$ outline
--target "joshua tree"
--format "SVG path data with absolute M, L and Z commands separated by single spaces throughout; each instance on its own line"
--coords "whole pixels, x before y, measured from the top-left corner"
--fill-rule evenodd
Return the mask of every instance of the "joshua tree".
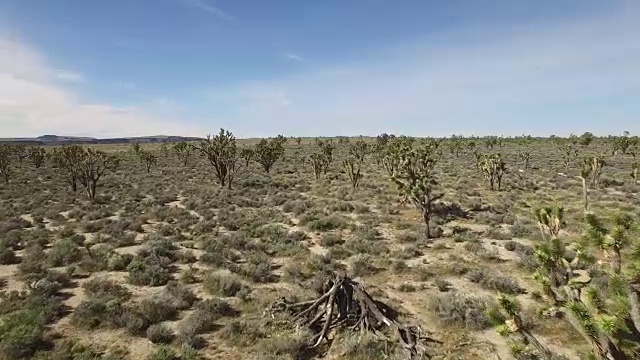
M 581 146 L 585 147 L 589 146 L 592 142 L 594 138 L 594 135 L 590 132 L 585 132 L 580 136 L 579 141 L 578 141 Z
M 530 152 L 528 151 L 523 151 L 518 153 L 518 160 L 523 162 L 524 164 L 524 168 L 527 169 L 529 168 L 530 154 Z
M 237 163 L 239 159 L 235 136 L 227 130 L 221 129 L 216 136 L 207 135 L 206 139 L 202 139 L 198 148 L 201 152 L 207 158 L 214 168 L 214 172 L 217 179 L 221 186 L 227 185 L 230 190 L 237 167 Z
M 149 151 L 142 151 L 138 153 L 141 159 L 141 160 L 145 165 L 148 174 L 150 171 L 151 167 L 157 165 L 157 156 L 152 153 Z
M 119 159 L 114 156 L 90 148 L 83 152 L 79 166 L 78 179 L 85 189 L 90 200 L 95 200 L 97 190 L 98 182 L 107 171 L 114 171 L 119 163 Z
M 324 163 L 322 167 L 323 173 L 326 174 L 330 165 L 331 165 L 333 158 L 333 153 L 335 146 L 331 139 L 327 140 L 316 139 L 316 145 L 320 148 L 320 152 L 323 156 Z
M 573 159 L 577 158 L 578 154 L 578 149 L 576 149 L 574 145 L 570 143 L 563 143 L 558 146 L 558 147 L 562 154 L 562 157 L 565 168 L 565 172 L 567 175 L 569 171 L 569 167 Z
M 65 179 L 71 187 L 72 191 L 76 193 L 77 187 L 77 182 L 79 179 L 81 169 L 80 166 L 84 156 L 84 149 L 78 145 L 64 145 L 58 149 L 55 149 L 53 155 L 54 163 L 62 172 Z
M 140 159 L 142 161 L 141 153 L 142 149 L 140 143 L 136 142 L 135 141 L 132 145 L 132 152 L 136 155 L 140 156 Z
M 191 159 L 193 150 L 195 149 L 195 147 L 188 143 L 184 142 L 178 142 L 174 144 L 173 149 L 176 154 L 177 158 L 186 166 L 187 164 L 188 166 Z
M 495 323 L 497 332 L 501 335 L 512 339 L 510 343 L 511 350 L 516 358 L 521 358 L 520 356 L 525 354 L 530 355 L 523 358 L 531 359 L 529 358 L 549 360 L 563 359 L 552 352 L 537 339 L 531 332 L 523 317 L 520 303 L 513 297 L 508 296 L 504 294 L 500 294 L 498 298 L 499 308 L 488 312 L 490 319 Z M 516 337 L 515 342 L 512 337 Z
M 319 180 L 322 175 L 323 173 L 324 175 L 324 166 L 326 162 L 326 158 L 325 160 L 323 153 L 314 153 L 309 156 L 310 161 L 316 180 Z
M 285 152 L 284 145 L 286 142 L 286 138 L 279 134 L 277 137 L 270 139 L 263 139 L 255 146 L 254 153 L 257 162 L 261 164 L 266 173 L 269 174 L 271 169 L 278 159 L 279 159 L 283 156 Z
M 425 226 L 426 237 L 431 238 L 430 223 L 432 212 L 432 204 L 439 199 L 445 194 L 435 192 L 435 189 L 438 185 L 434 171 L 434 167 L 437 162 L 439 155 L 436 147 L 431 143 L 417 149 L 412 149 L 408 146 L 398 147 L 388 154 L 388 157 L 394 157 L 393 163 L 398 164 L 397 168 L 393 173 L 392 177 L 404 199 L 412 202 L 421 213 Z
M 497 144 L 498 146 L 498 138 L 495 136 L 490 136 L 485 139 L 485 144 L 488 149 L 493 150 L 493 149 Z
M 564 208 L 560 206 L 547 206 L 545 207 L 537 208 L 534 212 L 536 219 L 538 222 L 543 239 L 557 238 L 561 229 L 565 225 L 564 216 Z
M 349 149 L 349 154 L 353 157 L 361 164 L 364 162 L 366 156 L 369 152 L 369 146 L 363 139 L 359 139 L 354 142 L 355 143 L 350 144 Z
M 579 177 L 582 180 L 583 196 L 584 211 L 587 212 L 589 208 L 588 193 L 589 190 L 588 185 L 589 187 L 588 181 L 590 178 L 593 170 L 591 166 L 592 163 L 586 157 L 581 164 L 580 174 Z
M 245 167 L 248 167 L 251 161 L 255 156 L 255 152 L 252 148 L 244 147 L 240 149 L 239 155 L 245 162 Z
M 637 148 L 639 142 L 639 138 L 636 136 L 631 137 L 628 132 L 625 132 L 623 136 L 619 136 L 613 137 L 612 142 L 612 153 L 615 155 L 619 153 L 624 154 L 630 154 L 629 150 Z
M 46 151 L 41 147 L 34 146 L 29 149 L 29 153 L 28 156 L 30 160 L 36 168 L 40 168 L 44 163 L 46 156 Z
M 160 146 L 160 149 L 163 155 L 166 157 L 169 155 L 169 149 L 168 145 L 166 141 L 163 141 Z
M 590 175 L 591 185 L 595 188 L 599 186 L 602 170 L 606 163 L 602 157 L 597 156 L 593 156 L 584 158 L 581 167 L 581 177 L 585 174 Z
M 5 183 L 8 183 L 12 174 L 11 161 L 12 149 L 8 145 L 0 145 L 0 174 L 4 179 Z
M 502 178 L 506 169 L 506 165 L 502 159 L 500 153 L 496 154 L 488 154 L 483 156 L 480 162 L 479 166 L 485 178 L 489 181 L 490 189 L 493 190 L 501 190 Z
M 537 262 L 535 279 L 539 281 L 547 294 L 564 314 L 569 323 L 592 345 L 594 359 L 606 360 L 632 359 L 631 353 L 640 345 L 640 313 L 638 307 L 638 290 L 634 285 L 637 281 L 637 255 L 633 255 L 628 271 L 624 271 L 625 267 L 622 250 L 630 245 L 629 232 L 631 225 L 630 216 L 621 216 L 616 219 L 613 230 L 606 229 L 593 214 L 587 214 L 588 229 L 582 241 L 572 245 L 576 254 L 570 256 L 563 241 L 555 230 L 536 247 L 535 256 Z M 559 228 L 563 223 L 561 217 L 553 216 L 563 212 L 545 210 L 538 212 L 540 221 L 553 226 L 549 228 Z M 613 252 L 611 266 L 601 267 L 597 262 L 597 258 L 588 251 L 595 246 L 600 249 Z M 589 274 L 599 274 L 609 281 L 597 286 L 589 285 L 590 279 Z
M 17 144 L 12 146 L 14 156 L 15 156 L 18 162 L 18 165 L 21 167 L 25 159 L 27 158 L 28 154 L 27 148 L 25 145 L 21 144 Z
M 343 165 L 352 185 L 352 187 L 354 190 L 358 187 L 363 176 L 361 172 L 361 166 L 362 162 L 356 158 L 351 156 L 343 160 Z

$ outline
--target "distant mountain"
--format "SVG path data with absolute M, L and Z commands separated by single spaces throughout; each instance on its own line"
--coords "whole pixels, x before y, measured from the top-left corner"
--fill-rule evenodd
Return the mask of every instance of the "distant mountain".
M 0 143 L 18 143 L 38 145 L 76 144 L 107 144 L 132 143 L 136 142 L 141 143 L 178 142 L 185 141 L 194 141 L 199 140 L 202 138 L 194 137 L 170 136 L 163 135 L 134 137 L 111 138 L 97 139 L 99 138 L 85 137 L 62 136 L 56 135 L 43 135 L 35 138 L 0 138 Z

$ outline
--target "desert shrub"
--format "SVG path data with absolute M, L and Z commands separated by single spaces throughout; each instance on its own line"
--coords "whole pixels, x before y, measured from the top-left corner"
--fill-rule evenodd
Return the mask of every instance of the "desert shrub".
M 129 274 L 128 278 L 130 283 L 136 285 L 161 286 L 166 284 L 171 278 L 171 274 L 168 268 L 170 260 L 167 258 L 151 256 L 145 257 L 136 256 L 127 267 L 127 270 Z
M 291 232 L 290 232 L 286 235 L 286 239 L 288 243 L 298 243 L 303 241 L 307 239 L 308 238 L 307 234 L 303 231 L 296 230 Z
M 307 348 L 311 337 L 309 330 L 302 329 L 290 330 L 279 333 L 275 336 L 270 337 L 262 340 L 257 344 L 257 354 L 260 359 L 271 359 L 294 360 L 300 358 Z
M 87 297 L 104 300 L 114 299 L 123 302 L 129 299 L 131 294 L 128 289 L 116 282 L 110 279 L 101 277 L 94 277 L 86 281 L 82 286 Z
M 178 324 L 178 334 L 179 340 L 183 343 L 191 345 L 201 345 L 202 340 L 198 338 L 198 335 L 212 331 L 217 328 L 216 321 L 224 316 L 234 316 L 238 313 L 223 300 L 214 298 L 201 301 L 195 304 L 195 311 L 189 315 Z
M 152 343 L 157 344 L 168 344 L 173 340 L 174 336 L 172 330 L 165 325 L 161 324 L 154 324 L 149 327 L 146 331 L 146 336 Z
M 113 320 L 117 326 L 125 328 L 131 335 L 145 335 L 146 331 L 150 326 L 164 321 L 173 319 L 177 314 L 177 309 L 173 306 L 158 299 L 144 299 L 141 301 L 131 306 L 122 309 L 117 317 Z
M 204 280 L 204 289 L 211 294 L 223 296 L 234 296 L 242 290 L 244 286 L 240 278 L 233 274 L 226 271 L 216 271 L 209 274 Z
M 367 226 L 357 226 L 351 237 L 345 243 L 345 248 L 354 253 L 361 253 L 373 255 L 379 255 L 388 252 L 388 248 L 380 238 L 379 231 L 373 227 Z
M 398 286 L 398 291 L 403 292 L 414 292 L 417 290 L 415 286 L 413 284 L 407 283 L 403 283 Z
M 180 310 L 185 310 L 190 308 L 198 299 L 191 289 L 184 285 L 175 281 L 169 281 L 160 296 L 161 301 L 167 302 L 176 308 Z
M 103 326 L 111 326 L 119 320 L 119 315 L 120 307 L 112 302 L 108 303 L 99 299 L 88 299 L 82 301 L 75 309 L 71 316 L 71 323 L 79 328 L 86 329 L 94 329 Z
M 162 345 L 157 347 L 153 352 L 146 357 L 146 360 L 180 360 L 180 357 L 177 352 L 167 345 Z
M 491 227 L 485 232 L 484 236 L 490 239 L 501 240 L 511 240 L 512 236 L 510 232 L 508 232 L 504 231 L 497 227 Z
M 326 274 L 330 274 L 334 272 L 338 267 L 338 265 L 332 257 L 328 254 L 324 256 L 317 254 L 311 254 L 306 264 L 308 270 L 312 273 L 319 274 L 319 275 Z
M 70 239 L 62 239 L 53 244 L 47 255 L 48 262 L 54 267 L 69 265 L 80 260 L 82 255 L 78 247 L 77 243 Z
M 524 293 L 524 289 L 522 289 L 516 281 L 511 278 L 500 275 L 483 268 L 477 268 L 470 271 L 467 275 L 467 279 L 472 282 L 478 284 L 484 288 L 490 290 L 495 290 L 504 293 L 513 295 L 517 294 Z
M 489 302 L 485 299 L 464 294 L 457 291 L 449 291 L 451 292 L 441 293 L 436 295 L 428 302 L 430 310 L 436 314 L 441 320 L 443 324 L 454 324 L 465 327 L 470 330 L 476 330 L 485 329 L 491 327 L 492 323 L 486 312 L 489 307 Z
M 51 351 L 43 351 L 36 353 L 33 359 L 36 360 L 124 360 L 127 358 L 123 355 L 111 354 L 103 354 L 99 349 L 95 349 L 74 339 L 64 339 L 56 344 L 56 348 Z
M 306 225 L 310 230 L 323 232 L 332 230 L 341 229 L 347 227 L 349 222 L 345 217 L 337 214 L 330 214 L 332 215 L 325 216 L 309 222 Z
M 14 250 L 9 247 L 5 247 L 7 248 L 0 248 L 0 265 L 8 265 L 15 264 L 19 262 L 19 260 L 15 254 Z
M 372 265 L 372 258 L 365 254 L 359 254 L 351 258 L 349 266 L 351 274 L 356 277 L 368 275 L 375 273 L 377 269 Z
M 414 243 L 418 241 L 421 237 L 422 236 L 418 233 L 413 231 L 405 231 L 398 233 L 396 236 L 396 240 L 397 240 L 402 243 Z
M 111 271 L 126 271 L 127 267 L 131 262 L 133 260 L 134 256 L 130 254 L 121 254 L 114 252 L 110 254 L 107 260 L 107 269 Z
M 302 214 L 310 207 L 309 203 L 302 200 L 292 200 L 284 203 L 282 207 L 283 212 L 290 213 L 292 213 L 297 216 Z
M 40 313 L 34 309 L 25 309 L 7 315 L 0 318 L 0 334 L 3 334 L 0 338 L 0 357 L 8 360 L 17 359 L 30 358 L 44 341 L 45 322 Z
M 451 283 L 445 280 L 441 279 L 436 279 L 434 283 L 440 292 L 445 292 L 449 291 L 451 287 Z
M 367 332 L 358 332 L 354 333 L 346 333 L 340 336 L 338 347 L 341 355 L 346 359 L 355 360 L 383 360 L 399 358 L 396 354 L 397 350 L 397 346 L 374 335 Z
M 512 238 L 539 239 L 540 235 L 538 227 L 534 224 L 522 221 L 516 221 L 510 228 L 509 230 L 511 234 Z
M 517 243 L 515 241 L 511 240 L 509 241 L 508 241 L 504 244 L 504 248 L 509 251 L 515 251 L 516 247 L 517 247 Z
M 234 320 L 221 329 L 219 333 L 221 338 L 228 344 L 235 347 L 248 347 L 253 345 L 260 339 L 264 339 L 267 335 L 262 329 L 265 324 L 255 323 L 251 323 L 245 320 Z
M 344 244 L 344 240 L 339 234 L 335 233 L 331 232 L 333 233 L 327 233 L 323 234 L 320 240 L 320 245 L 324 246 L 325 247 L 332 247 L 332 246 Z

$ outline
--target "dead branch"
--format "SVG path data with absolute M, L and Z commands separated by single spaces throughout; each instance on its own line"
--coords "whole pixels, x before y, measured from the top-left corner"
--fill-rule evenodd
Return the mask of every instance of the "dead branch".
M 350 331 L 369 331 L 382 338 L 387 338 L 382 332 L 385 328 L 390 329 L 406 353 L 406 359 L 418 359 L 431 358 L 427 353 L 427 343 L 442 343 L 424 335 L 420 326 L 405 326 L 397 322 L 393 315 L 384 314 L 390 309 L 383 304 L 377 302 L 368 294 L 363 285 L 343 274 L 335 274 L 334 278 L 325 284 L 326 292 L 314 300 L 295 303 L 290 303 L 284 298 L 273 304 L 269 310 L 272 317 L 278 312 L 286 312 L 293 315 L 293 320 L 300 325 L 310 328 L 314 334 L 312 347 L 317 347 L 327 340 L 332 330 L 340 328 Z

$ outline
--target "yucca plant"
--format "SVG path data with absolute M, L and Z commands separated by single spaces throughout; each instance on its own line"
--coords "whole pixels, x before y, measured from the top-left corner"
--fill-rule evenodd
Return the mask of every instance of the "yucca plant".
M 388 156 L 395 160 L 390 161 L 398 165 L 392 176 L 392 177 L 405 201 L 410 201 L 421 213 L 425 226 L 425 231 L 427 238 L 431 238 L 430 223 L 432 212 L 432 204 L 444 196 L 444 194 L 435 192 L 438 185 L 434 169 L 440 155 L 437 149 L 437 145 L 432 143 L 428 143 L 418 149 L 413 149 L 408 146 L 396 147 Z
M 361 162 L 354 157 L 351 156 L 346 159 L 344 159 L 342 163 L 345 170 L 348 176 L 352 186 L 352 189 L 357 189 L 363 176 L 361 169 Z
M 503 176 L 506 170 L 506 165 L 499 153 L 496 154 L 491 154 L 483 155 L 479 163 L 479 167 L 484 177 L 488 180 L 491 190 L 501 190 L 502 180 Z

